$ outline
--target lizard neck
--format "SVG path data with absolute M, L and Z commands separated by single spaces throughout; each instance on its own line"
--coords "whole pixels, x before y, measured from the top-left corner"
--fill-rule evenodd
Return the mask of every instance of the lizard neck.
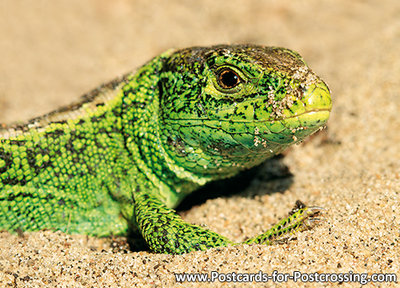
M 128 77 L 126 84 L 120 88 L 123 94 L 122 99 L 122 129 L 126 148 L 129 152 L 132 160 L 140 171 L 144 174 L 152 185 L 148 188 L 158 192 L 161 199 L 170 207 L 175 207 L 189 193 L 212 179 L 213 178 L 196 174 L 187 170 L 168 153 L 170 150 L 170 143 L 163 141 L 163 134 L 167 131 L 161 127 L 160 116 L 161 108 L 160 103 L 159 76 L 163 68 L 163 64 L 169 55 L 168 52 L 155 58 L 138 70 L 136 74 Z

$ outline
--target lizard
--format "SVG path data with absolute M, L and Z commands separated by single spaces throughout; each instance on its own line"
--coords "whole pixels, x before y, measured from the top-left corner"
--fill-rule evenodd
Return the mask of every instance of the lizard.
M 203 227 L 186 223 L 174 210 L 184 197 L 210 181 L 231 177 L 244 170 L 255 166 L 324 127 L 329 117 L 332 105 L 329 89 L 325 82 L 312 71 L 298 53 L 285 48 L 245 44 L 235 44 L 169 50 L 155 57 L 140 68 L 94 90 L 72 104 L 22 124 L 2 125 L 0 129 L 0 230 L 14 231 L 60 230 L 66 233 L 99 236 L 126 235 L 130 229 L 137 229 L 151 250 L 157 253 L 181 254 L 216 247 L 240 244 Z M 271 244 L 310 227 L 319 211 L 317 207 L 298 205 L 289 216 L 265 232 L 241 243 L 250 244 Z

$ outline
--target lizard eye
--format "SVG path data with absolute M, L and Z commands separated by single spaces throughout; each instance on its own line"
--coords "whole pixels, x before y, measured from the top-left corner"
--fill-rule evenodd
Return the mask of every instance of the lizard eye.
M 229 89 L 233 88 L 238 85 L 242 81 L 240 77 L 236 72 L 229 68 L 225 68 L 218 72 L 217 78 L 218 84 L 224 89 Z

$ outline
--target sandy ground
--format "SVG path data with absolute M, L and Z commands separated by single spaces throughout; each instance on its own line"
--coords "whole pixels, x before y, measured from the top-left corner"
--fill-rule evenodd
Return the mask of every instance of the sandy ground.
M 299 51 L 311 66 L 330 86 L 335 102 L 328 129 L 305 143 L 295 147 L 282 159 L 282 177 L 264 177 L 262 172 L 239 192 L 202 202 L 181 213 L 188 222 L 206 225 L 211 229 L 238 241 L 257 234 L 285 215 L 297 199 L 325 208 L 324 221 L 315 229 L 298 234 L 297 239 L 284 245 L 266 246 L 239 246 L 175 256 L 154 254 L 147 251 L 131 252 L 123 239 L 99 239 L 50 231 L 12 235 L 6 232 L 0 233 L 0 282 L 2 287 L 77 287 L 180 286 L 204 286 L 205 282 L 176 284 L 174 272 L 209 273 L 216 271 L 223 273 L 270 273 L 274 271 L 292 274 L 294 270 L 306 273 L 396 273 L 400 278 L 400 211 L 399 207 L 400 179 L 400 92 L 400 4 L 398 0 L 378 1 L 330 1 L 320 0 L 298 1 L 130 1 L 19 1 L 3 0 L 0 4 L 0 123 L 29 119 L 68 103 L 100 84 L 133 69 L 168 48 L 223 43 L 253 43 L 287 47 Z M 325 286 L 326 282 L 303 284 L 290 281 L 279 286 Z M 278 286 L 271 281 L 263 284 L 252 283 L 236 284 Z M 360 287 L 359 283 L 343 283 L 342 287 Z M 225 285 L 217 281 L 211 285 Z M 385 287 L 398 285 L 385 283 Z

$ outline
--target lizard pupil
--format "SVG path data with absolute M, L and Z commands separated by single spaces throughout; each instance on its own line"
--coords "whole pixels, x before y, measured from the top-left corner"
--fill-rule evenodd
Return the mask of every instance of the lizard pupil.
M 225 69 L 220 73 L 218 77 L 218 81 L 221 87 L 225 89 L 228 89 L 233 88 L 239 84 L 240 82 L 240 78 L 237 73 L 230 69 Z

